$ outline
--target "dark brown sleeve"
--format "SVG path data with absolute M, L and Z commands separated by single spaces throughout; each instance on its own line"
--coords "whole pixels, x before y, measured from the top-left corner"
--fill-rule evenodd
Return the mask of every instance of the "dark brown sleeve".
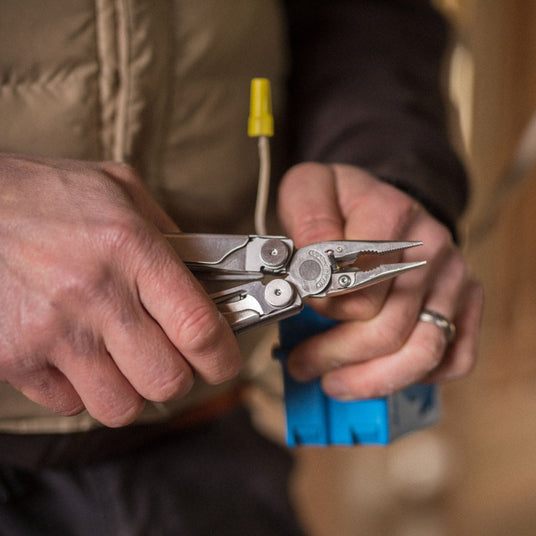
M 289 143 L 291 163 L 309 160 L 355 164 L 368 170 L 382 179 L 410 193 L 453 230 L 467 200 L 467 179 L 463 167 L 452 148 L 446 132 L 445 108 L 440 89 L 440 77 L 448 30 L 445 20 L 423 0 L 401 0 L 287 0 L 290 42 L 292 54 L 289 111 Z

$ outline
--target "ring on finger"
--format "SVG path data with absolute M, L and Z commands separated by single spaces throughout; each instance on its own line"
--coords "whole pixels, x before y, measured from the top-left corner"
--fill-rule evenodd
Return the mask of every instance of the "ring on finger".
M 419 316 L 419 320 L 425 322 L 429 322 L 433 324 L 439 328 L 443 331 L 446 337 L 447 343 L 449 343 L 454 339 L 456 332 L 456 328 L 454 324 L 447 318 L 441 314 L 435 311 L 428 309 L 423 309 Z

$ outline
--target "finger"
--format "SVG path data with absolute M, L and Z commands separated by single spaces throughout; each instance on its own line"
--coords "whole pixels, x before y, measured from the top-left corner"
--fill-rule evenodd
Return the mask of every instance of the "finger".
M 157 323 L 147 313 L 140 304 L 137 295 L 121 299 L 122 310 L 104 319 L 102 331 L 106 347 L 118 368 L 138 393 L 147 400 L 162 402 L 184 396 L 190 391 L 194 380 L 193 372 L 189 364 L 173 345 Z
M 445 284 L 439 284 L 436 288 L 440 289 L 430 302 L 432 310 L 440 310 L 445 317 L 456 319 L 460 326 L 460 330 L 454 342 L 450 344 L 443 330 L 430 322 L 417 322 L 409 338 L 398 351 L 368 361 L 329 371 L 323 377 L 322 384 L 328 395 L 343 399 L 367 398 L 386 395 L 420 381 L 435 381 L 452 377 L 458 377 L 469 372 L 475 362 L 478 343 L 478 330 L 482 309 L 482 292 L 480 287 L 474 280 L 464 277 L 462 286 L 456 283 L 455 270 L 445 269 L 445 277 L 439 279 Z M 449 300 L 440 300 L 448 296 Z
M 407 340 L 402 336 L 405 331 L 400 331 L 401 321 L 392 332 L 402 335 L 399 339 L 391 338 L 397 350 L 383 354 L 379 352 L 377 357 L 336 370 L 327 371 L 323 376 L 322 385 L 327 394 L 336 398 L 345 399 L 368 398 L 387 395 L 422 380 L 440 365 L 449 343 L 443 330 L 431 323 L 418 321 L 420 306 L 418 301 L 411 306 L 411 313 L 405 317 L 411 319 L 405 325 L 411 328 Z M 457 310 L 463 285 L 461 283 L 462 275 L 455 276 L 456 270 L 452 269 L 451 264 L 459 264 L 457 259 L 444 266 L 442 271 L 436 275 L 434 289 L 438 289 L 428 300 L 428 308 L 438 312 L 447 318 L 452 318 Z M 373 321 L 385 324 L 388 311 L 383 312 Z M 392 321 L 400 320 L 399 311 L 390 317 Z M 386 308 L 390 309 L 391 301 Z M 374 338 L 370 341 L 374 345 Z
M 49 357 L 50 362 L 67 378 L 80 398 L 84 406 L 92 416 L 106 426 L 114 427 L 126 425 L 133 421 L 141 411 L 144 401 L 117 367 L 107 350 L 99 330 L 90 327 L 91 314 L 83 327 L 79 324 L 65 325 L 64 336 L 58 339 Z
M 136 391 L 129 382 L 117 368 L 113 360 L 104 350 L 102 353 L 91 356 L 86 356 L 83 364 L 78 360 L 79 356 L 71 355 L 60 364 L 61 370 L 69 379 L 89 414 L 101 423 L 112 428 L 123 426 L 134 422 L 143 409 L 145 401 Z
M 343 231 L 344 225 L 340 211 L 333 172 L 330 167 L 312 163 L 298 165 L 287 172 L 279 188 L 278 209 L 280 219 L 287 233 L 294 241 L 297 247 L 302 247 L 318 241 L 329 240 L 336 240 L 344 238 Z
M 446 345 L 444 338 L 424 328 L 423 323 L 419 321 L 407 342 L 400 350 L 395 353 L 364 362 L 332 370 L 324 375 L 322 379 L 322 386 L 325 393 L 329 396 L 343 400 L 350 400 L 385 396 L 416 383 L 424 377 L 439 364 Z
M 136 278 L 139 298 L 144 308 L 158 324 L 174 346 L 203 380 L 212 384 L 222 383 L 236 376 L 241 366 L 241 356 L 236 339 L 230 327 L 209 298 L 199 283 L 180 261 L 167 242 L 163 238 L 153 244 L 151 254 L 152 258 L 141 265 Z
M 84 404 L 76 391 L 70 382 L 60 370 L 50 366 L 30 374 L 24 374 L 9 379 L 9 383 L 29 399 L 36 403 L 53 412 L 66 416 L 76 415 L 84 410 Z
M 451 320 L 462 313 L 457 312 L 463 307 L 464 298 L 462 294 L 466 286 L 466 275 L 461 257 L 454 257 L 443 267 L 442 274 L 438 277 L 437 282 L 432 289 L 430 294 L 426 298 L 421 309 L 418 320 L 423 330 L 428 330 L 430 337 L 434 336 L 444 342 L 445 350 L 451 341 L 452 329 L 437 323 L 433 316 L 437 315 L 441 321 L 445 320 L 453 325 Z M 432 317 L 428 314 L 422 313 L 432 313 Z
M 478 328 L 481 320 L 482 306 L 482 292 L 480 286 L 472 282 L 469 289 L 464 287 L 469 293 L 470 298 L 462 313 L 458 316 L 460 329 L 457 333 L 455 341 L 450 345 L 441 329 L 427 322 L 418 322 L 407 342 L 398 352 L 365 362 L 330 371 L 322 377 L 322 387 L 329 396 L 345 400 L 385 396 L 418 382 L 427 381 L 436 381 L 458 377 L 469 372 L 474 364 L 478 345 Z M 443 357 L 448 347 L 446 358 Z
M 482 287 L 472 278 L 467 283 L 462 293 L 464 298 L 460 312 L 453 320 L 456 327 L 456 335 L 440 365 L 427 376 L 425 380 L 431 382 L 443 381 L 456 379 L 470 373 L 476 361 L 479 343 L 480 328 L 482 317 L 484 298 Z

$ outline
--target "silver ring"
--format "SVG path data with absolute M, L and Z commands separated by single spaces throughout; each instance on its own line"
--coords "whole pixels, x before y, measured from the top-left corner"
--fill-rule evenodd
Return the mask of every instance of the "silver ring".
M 455 325 L 451 322 L 444 316 L 437 312 L 427 309 L 423 309 L 419 316 L 419 320 L 425 322 L 429 322 L 440 328 L 445 334 L 448 343 L 450 343 L 453 339 L 455 337 L 456 329 Z

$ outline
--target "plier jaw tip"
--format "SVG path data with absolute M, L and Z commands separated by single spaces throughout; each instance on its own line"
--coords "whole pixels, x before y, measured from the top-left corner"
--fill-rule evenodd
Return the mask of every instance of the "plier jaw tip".
M 323 297 L 339 295 L 355 291 L 381 282 L 402 274 L 406 272 L 425 265 L 427 261 L 420 261 L 416 262 L 383 264 L 375 268 L 368 270 L 344 270 L 333 275 L 330 283 L 323 292 L 316 293 L 311 297 Z

